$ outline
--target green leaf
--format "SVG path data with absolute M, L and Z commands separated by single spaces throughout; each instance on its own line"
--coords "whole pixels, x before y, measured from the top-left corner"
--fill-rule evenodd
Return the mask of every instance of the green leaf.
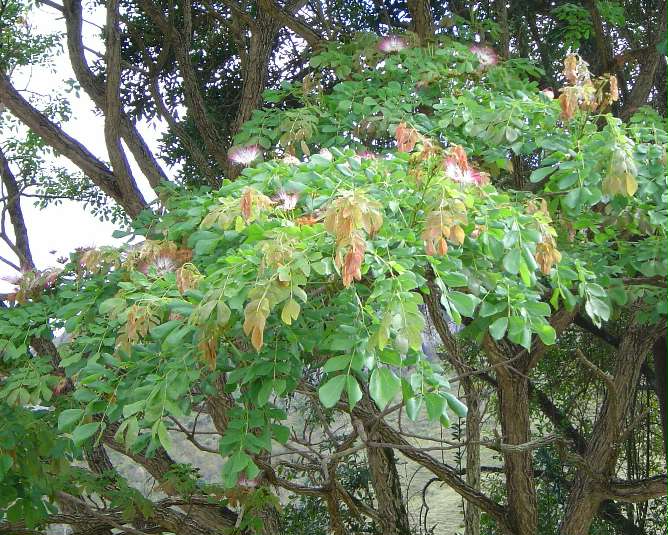
M 447 402 L 443 397 L 437 394 L 433 393 L 428 393 L 424 396 L 426 405 L 428 417 L 430 421 L 435 421 L 439 420 L 445 411 Z
M 496 320 L 489 326 L 489 330 L 492 337 L 496 340 L 502 339 L 505 335 L 508 325 L 508 317 L 501 317 Z
M 544 167 L 536 169 L 532 172 L 529 178 L 530 182 L 533 183 L 540 182 L 541 180 L 556 170 L 552 167 Z
M 530 348 L 531 340 L 531 331 L 529 323 L 524 318 L 517 316 L 512 316 L 509 318 L 508 331 L 508 337 L 511 342 L 518 344 L 528 349 Z
M 182 326 L 171 331 L 164 341 L 163 348 L 176 348 L 180 346 L 184 337 L 190 333 L 191 329 L 187 326 Z
M 512 127 L 509 126 L 505 128 L 505 134 L 506 140 L 510 143 L 514 143 L 512 142 L 516 141 L 519 136 L 520 132 L 516 129 Z
M 448 299 L 457 311 L 463 316 L 470 317 L 474 317 L 475 308 L 480 301 L 476 296 L 456 291 L 450 291 L 448 294 Z
M 340 355 L 335 357 L 329 358 L 325 363 L 323 367 L 323 371 L 327 373 L 331 373 L 333 372 L 347 369 L 350 365 L 351 361 L 351 355 Z
M 244 470 L 252 461 L 249 455 L 242 451 L 238 451 L 228 459 L 229 469 L 232 473 L 236 474 Z
M 465 287 L 468 283 L 468 279 L 464 274 L 452 272 L 447 273 L 443 273 L 440 277 L 447 287 Z
M 401 390 L 401 380 L 388 368 L 382 368 L 376 368 L 373 372 L 370 379 L 369 388 L 371 397 L 382 411 L 388 404 Z
M 84 413 L 83 409 L 76 408 L 74 409 L 67 409 L 61 412 L 58 418 L 58 430 L 66 432 L 73 428 L 81 419 Z
M 245 470 L 246 476 L 249 480 L 253 480 L 254 479 L 260 474 L 260 470 L 255 463 L 251 460 Z
M 502 263 L 504 270 L 516 276 L 519 272 L 521 259 L 521 253 L 519 249 L 512 249 L 507 252 L 503 259 Z
M 137 440 L 139 432 L 139 426 L 137 418 L 133 416 L 133 417 L 128 420 L 127 428 L 124 442 L 126 449 L 130 449 Z
M 355 406 L 362 398 L 363 394 L 361 389 L 356 379 L 352 375 L 348 375 L 346 381 L 346 391 L 348 399 L 349 406 L 352 411 Z
M 446 392 L 443 395 L 447 401 L 448 405 L 459 418 L 465 418 L 468 410 L 466 406 L 458 399 L 450 393 Z
M 422 406 L 422 397 L 412 397 L 406 401 L 406 411 L 408 416 L 412 421 L 416 421 L 418 417 L 420 410 Z
M 525 286 L 530 287 L 531 285 L 531 277 L 529 269 L 523 257 L 520 261 L 519 269 L 519 273 L 522 281 Z
M 183 323 L 179 320 L 171 320 L 167 322 L 152 328 L 150 331 L 150 334 L 153 339 L 157 341 L 161 341 L 166 338 L 168 334 L 172 332 L 176 327 Z
M 135 414 L 144 408 L 146 404 L 146 399 L 143 399 L 127 405 L 123 407 L 122 412 L 124 417 L 127 418 Z
M 72 439 L 75 444 L 79 446 L 85 442 L 89 438 L 95 434 L 100 428 L 100 422 L 92 422 L 80 426 L 75 429 L 72 434 Z
M 333 407 L 339 400 L 346 382 L 346 375 L 339 375 L 330 379 L 325 383 L 319 387 L 318 392 L 319 398 L 322 404 L 327 408 Z
M 4 454 L 0 455 L 0 481 L 2 481 L 5 477 L 11 468 L 14 462 L 11 456 Z
M 554 328 L 546 323 L 542 324 L 534 325 L 533 328 L 534 331 L 545 345 L 553 345 L 556 341 L 556 332 Z
M 259 407 L 262 407 L 268 403 L 270 397 L 273 390 L 273 382 L 272 378 L 266 378 L 262 384 L 258 392 L 257 397 L 257 402 Z
M 502 301 L 497 303 L 493 303 L 486 300 L 482 302 L 479 312 L 479 317 L 487 317 L 492 316 L 500 312 L 504 311 L 507 307 L 507 301 Z
M 604 321 L 607 321 L 610 317 L 611 311 L 609 305 L 604 301 L 596 297 L 590 297 L 585 304 L 585 309 L 588 315 L 594 320 L 598 322 L 599 318 Z
M 551 311 L 550 307 L 547 303 L 541 302 L 533 302 L 529 301 L 523 306 L 531 315 L 538 316 L 547 316 L 551 315 Z
M 172 452 L 172 441 L 168 431 L 163 421 L 160 420 L 157 427 L 157 433 L 158 439 L 162 447 L 168 452 Z
M 100 304 L 99 309 L 100 314 L 106 315 L 114 311 L 125 307 L 126 302 L 125 299 L 119 298 L 111 298 L 104 301 Z
M 290 429 L 287 427 L 282 425 L 272 424 L 271 428 L 272 430 L 272 435 L 275 440 L 280 443 L 284 444 L 288 441 L 290 433 Z

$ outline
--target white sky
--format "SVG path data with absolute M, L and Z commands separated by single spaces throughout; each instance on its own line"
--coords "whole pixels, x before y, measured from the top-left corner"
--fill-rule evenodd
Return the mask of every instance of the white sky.
M 56 258 L 66 256 L 78 246 L 97 246 L 121 242 L 110 237 L 116 226 L 106 222 L 102 222 L 83 209 L 78 203 L 65 201 L 62 205 L 49 207 L 43 210 L 34 207 L 31 199 L 22 199 L 22 206 L 28 229 L 32 254 L 39 270 L 56 264 Z M 94 113 L 94 105 L 82 89 L 78 100 L 73 94 L 68 95 L 72 111 L 72 119 L 62 127 L 65 131 L 83 144 L 97 157 L 107 161 L 107 154 L 104 140 L 103 119 Z M 66 51 L 53 59 L 55 74 L 48 68 L 35 67 L 15 72 L 12 79 L 16 87 L 46 94 L 53 88 L 63 88 L 65 80 L 74 77 Z M 65 25 L 61 14 L 49 7 L 35 8 L 29 22 L 38 34 L 56 31 L 65 32 Z M 84 22 L 84 45 L 104 54 L 104 41 L 99 37 L 100 29 Z M 144 124 L 137 125 L 150 147 L 156 150 L 161 128 L 161 124 Z M 134 173 L 147 200 L 152 200 L 155 196 L 129 154 L 128 154 Z M 104 10 L 84 13 L 84 18 L 99 25 L 104 25 Z M 0 277 L 16 275 L 15 271 L 5 264 L 0 262 Z M 0 243 L 0 254 L 14 261 L 14 257 L 4 243 Z M 66 159 L 61 157 L 56 160 L 58 164 L 73 169 L 77 169 Z M 0 280 L 0 292 L 8 291 L 12 286 Z M 63 51 L 67 50 L 63 41 Z

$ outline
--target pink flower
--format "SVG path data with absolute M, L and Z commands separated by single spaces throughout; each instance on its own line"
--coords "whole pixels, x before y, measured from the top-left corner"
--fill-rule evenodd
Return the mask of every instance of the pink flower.
M 551 100 L 554 99 L 555 95 L 553 89 L 548 87 L 541 90 L 541 93 Z
M 483 185 L 489 183 L 489 177 L 487 173 L 481 172 L 466 165 L 466 167 L 461 167 L 455 158 L 451 157 L 447 157 L 444 163 L 445 174 L 447 178 L 464 185 Z
M 357 156 L 363 159 L 377 159 L 378 156 L 374 153 L 368 150 L 364 150 L 362 151 L 358 151 Z
M 155 272 L 158 277 L 162 277 L 171 272 L 175 271 L 178 266 L 172 257 L 167 255 L 160 255 L 147 262 L 143 262 L 138 266 L 138 270 L 147 275 L 148 275 L 153 268 Z
M 460 167 L 455 159 L 451 157 L 447 157 L 444 163 L 445 173 L 446 177 L 456 182 L 463 183 L 463 169 Z
M 241 146 L 233 147 L 229 150 L 228 157 L 231 161 L 237 164 L 247 166 L 260 157 L 261 153 L 260 148 L 256 145 L 251 145 L 247 146 Z
M 498 61 L 498 56 L 492 48 L 484 46 L 476 45 L 472 45 L 468 50 L 475 55 L 483 68 L 495 65 Z
M 398 36 L 391 35 L 383 38 L 379 43 L 378 47 L 380 51 L 387 53 L 391 53 L 396 52 L 403 50 L 409 46 L 404 39 Z
M 470 168 L 462 172 L 462 183 L 467 184 L 483 185 L 489 183 L 489 174 L 482 172 L 472 168 Z
M 278 207 L 287 210 L 292 210 L 295 208 L 299 198 L 299 194 L 296 192 L 287 192 L 281 189 L 274 198 L 272 198 L 273 201 L 278 202 Z
M 291 165 L 296 165 L 300 163 L 300 160 L 294 156 L 289 154 L 287 154 L 282 158 L 282 162 Z

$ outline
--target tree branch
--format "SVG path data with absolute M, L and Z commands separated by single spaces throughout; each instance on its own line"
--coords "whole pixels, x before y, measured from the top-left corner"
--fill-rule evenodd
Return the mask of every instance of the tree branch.
M 105 140 L 109 157 L 121 191 L 124 196 L 134 196 L 141 197 L 141 193 L 138 189 L 120 140 L 120 125 L 121 121 L 120 114 L 121 107 L 120 94 L 121 72 L 121 61 L 119 19 L 119 0 L 108 0 L 107 5 L 106 32 L 106 60 L 107 68 L 105 90 L 104 131 Z
M 625 502 L 635 503 L 639 503 L 654 499 L 663 497 L 667 495 L 668 476 L 665 474 L 642 480 L 629 481 L 613 480 L 604 490 L 608 498 Z
M 28 233 L 20 203 L 20 190 L 15 177 L 10 168 L 9 163 L 2 149 L 0 149 L 0 176 L 5 187 L 7 195 L 6 199 L 9 216 L 14 232 L 15 251 L 18 257 L 21 271 L 27 271 L 35 268 L 35 266 L 29 244 Z
M 190 56 L 190 52 L 185 43 L 184 38 L 175 26 L 170 23 L 159 8 L 150 0 L 140 0 L 140 4 L 143 10 L 171 42 L 183 80 L 183 89 L 188 112 L 203 140 L 207 150 L 217 162 L 221 169 L 225 169 L 227 165 L 226 153 L 224 149 L 225 144 L 214 124 L 209 117 L 204 100 Z
M 63 14 L 64 12 L 67 34 L 67 45 L 70 62 L 78 82 L 94 103 L 98 109 L 104 112 L 107 106 L 104 86 L 91 70 L 86 61 L 84 52 L 86 48 L 83 43 L 82 32 L 83 17 L 81 0 L 64 0 Z M 155 188 L 161 181 L 168 181 L 167 177 L 130 118 L 120 109 L 120 127 L 122 136 L 142 172 L 146 177 L 151 187 Z
M 116 175 L 81 144 L 66 133 L 24 99 L 12 84 L 6 73 L 0 71 L 0 102 L 4 103 L 11 113 L 43 139 L 48 144 L 71 161 L 78 167 L 106 194 L 124 208 L 130 217 L 134 218 L 148 205 L 141 195 L 128 197 L 119 185 Z

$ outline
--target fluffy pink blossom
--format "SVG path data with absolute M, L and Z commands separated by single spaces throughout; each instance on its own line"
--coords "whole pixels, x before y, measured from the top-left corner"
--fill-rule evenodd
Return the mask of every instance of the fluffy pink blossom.
M 541 90 L 541 93 L 551 100 L 554 99 L 555 95 L 553 89 L 548 87 Z
M 294 156 L 289 154 L 287 154 L 282 158 L 282 162 L 291 165 L 296 165 L 300 163 L 300 160 Z
M 256 160 L 261 156 L 261 151 L 258 145 L 251 145 L 247 146 L 241 146 L 233 147 L 228 151 L 228 156 L 231 161 L 237 164 L 247 166 Z
M 138 270 L 147 275 L 150 273 L 151 269 L 155 269 L 156 274 L 158 277 L 162 277 L 171 272 L 175 271 L 178 267 L 175 261 L 171 256 L 165 255 L 160 255 L 148 262 L 142 263 L 138 266 Z
M 288 192 L 281 189 L 272 200 L 278 203 L 277 206 L 282 209 L 287 210 L 292 210 L 295 208 L 299 198 L 299 194 L 296 192 Z
M 444 165 L 445 175 L 450 179 L 456 182 L 467 185 L 483 185 L 487 183 L 489 179 L 487 174 L 479 171 L 468 166 L 464 167 L 460 166 L 454 157 L 449 157 L 445 160 Z
M 408 47 L 407 42 L 402 38 L 398 36 L 391 35 L 383 38 L 379 43 L 378 47 L 380 51 L 387 53 L 391 53 L 396 52 L 403 50 Z
M 498 56 L 492 48 L 484 46 L 476 45 L 472 45 L 468 50 L 475 55 L 483 68 L 495 65 L 498 61 Z
M 374 153 L 368 150 L 364 150 L 362 151 L 358 151 L 357 156 L 363 159 L 377 159 L 378 156 Z

